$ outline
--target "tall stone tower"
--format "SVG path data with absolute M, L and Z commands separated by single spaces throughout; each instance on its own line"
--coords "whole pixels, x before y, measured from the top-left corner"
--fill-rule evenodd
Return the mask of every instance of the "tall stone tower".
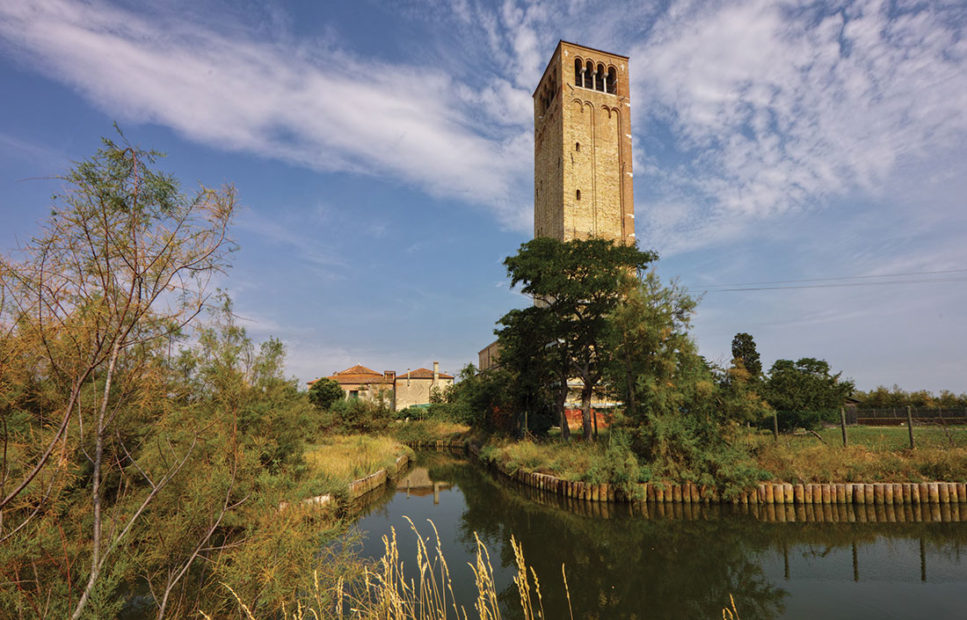
M 534 235 L 556 238 L 563 241 L 593 237 L 610 239 L 624 244 L 635 241 L 628 57 L 560 41 L 533 96 L 535 121 L 535 184 Z

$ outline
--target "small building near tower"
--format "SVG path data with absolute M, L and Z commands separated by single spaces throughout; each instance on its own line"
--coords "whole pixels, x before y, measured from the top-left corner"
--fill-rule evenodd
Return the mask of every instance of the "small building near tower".
M 442 396 L 454 381 L 454 376 L 440 371 L 438 362 L 433 362 L 433 369 L 421 368 L 397 376 L 396 371 L 386 370 L 381 373 L 361 365 L 356 365 L 326 377 L 338 383 L 343 390 L 347 399 L 358 398 L 371 402 L 377 402 L 381 400 L 397 411 L 415 405 L 428 405 L 431 401 L 431 397 L 437 390 Z M 310 381 L 308 385 L 312 385 L 316 381 Z
M 394 391 L 395 371 L 385 371 L 381 373 L 361 365 L 356 365 L 342 371 L 335 373 L 327 378 L 338 383 L 343 390 L 347 398 L 360 398 L 372 402 L 376 402 L 381 398 L 388 401 L 391 406 L 394 401 Z
M 436 391 L 443 397 L 448 387 L 453 386 L 454 376 L 439 371 L 439 364 L 434 361 L 433 370 L 425 368 L 420 368 L 397 376 L 395 381 L 396 409 L 398 411 L 414 405 L 423 405 L 431 402 L 431 398 Z

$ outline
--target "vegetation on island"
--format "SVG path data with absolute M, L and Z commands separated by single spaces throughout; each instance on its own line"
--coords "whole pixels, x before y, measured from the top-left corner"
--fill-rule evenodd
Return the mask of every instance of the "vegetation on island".
M 70 171 L 42 230 L 15 255 L 0 259 L 0 607 L 10 617 L 107 618 L 119 615 L 185 617 L 203 610 L 216 616 L 238 613 L 238 600 L 255 613 L 273 614 L 311 588 L 315 574 L 329 584 L 362 570 L 355 559 L 325 546 L 343 533 L 337 521 L 315 522 L 299 500 L 345 487 L 348 476 L 396 457 L 397 442 L 381 439 L 348 440 L 354 455 L 340 472 L 320 451 L 335 430 L 294 380 L 284 376 L 284 345 L 273 338 L 257 346 L 235 321 L 229 300 L 212 287 L 234 248 L 229 231 L 237 200 L 232 187 L 183 193 L 174 178 L 156 169 L 156 155 L 122 141 L 105 140 L 102 150 Z
M 856 392 L 853 384 L 820 358 L 780 359 L 764 372 L 753 336 L 737 333 L 732 341 L 733 358 L 728 367 L 719 367 L 700 356 L 689 328 L 698 302 L 676 283 L 664 284 L 647 266 L 656 259 L 655 254 L 597 239 L 564 242 L 542 238 L 523 244 L 518 254 L 505 260 L 509 278 L 535 299 L 533 306 L 510 311 L 498 321 L 499 367 L 480 372 L 468 365 L 441 405 L 430 410 L 431 419 L 468 423 L 473 441 L 482 445 L 481 456 L 509 470 L 541 471 L 568 479 L 608 483 L 629 489 L 636 483 L 650 481 L 693 481 L 732 494 L 762 480 L 817 482 L 868 480 L 919 481 L 933 479 L 958 480 L 967 478 L 967 453 L 958 433 L 943 430 L 944 442 L 933 441 L 940 431 L 917 429 L 927 440 L 914 451 L 896 445 L 897 429 L 851 429 L 858 439 L 848 446 L 821 434 L 824 424 L 837 423 L 848 397 L 854 404 L 918 399 L 917 403 L 957 402 L 949 392 L 936 399 L 879 388 L 868 395 Z M 572 440 L 564 415 L 565 401 L 574 397 L 575 382 L 580 402 L 582 439 Z M 614 404 L 601 408 L 590 406 L 595 394 Z M 607 431 L 598 432 L 597 417 L 607 418 Z

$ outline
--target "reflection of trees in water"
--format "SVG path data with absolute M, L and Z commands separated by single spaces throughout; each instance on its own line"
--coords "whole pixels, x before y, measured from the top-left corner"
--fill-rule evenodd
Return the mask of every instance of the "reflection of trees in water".
M 513 554 L 507 541 L 512 533 L 522 543 L 527 560 L 541 579 L 546 617 L 567 617 L 567 604 L 560 575 L 561 562 L 566 565 L 572 605 L 576 616 L 593 618 L 638 617 L 717 617 L 733 593 L 744 618 L 771 618 L 781 613 L 784 591 L 768 583 L 753 553 L 768 547 L 771 540 L 747 535 L 740 524 L 724 521 L 649 521 L 635 518 L 600 520 L 578 516 L 556 508 L 534 504 L 469 467 L 453 469 L 454 479 L 462 489 L 468 506 L 462 518 L 463 542 L 470 548 L 474 531 L 488 542 L 495 561 L 512 567 Z M 516 586 L 510 583 L 499 595 L 511 618 L 518 615 Z
M 787 555 L 789 548 L 823 550 L 842 549 L 875 544 L 881 537 L 919 540 L 939 554 L 956 557 L 967 538 L 967 528 L 957 523 L 781 523 L 758 521 L 753 515 L 733 515 L 730 506 L 695 512 L 696 520 L 647 519 L 613 510 L 611 519 L 582 516 L 556 506 L 555 498 L 540 504 L 525 498 L 513 485 L 493 479 L 474 466 L 450 459 L 430 469 L 433 478 L 451 480 L 461 488 L 468 507 L 461 518 L 462 539 L 468 550 L 472 550 L 474 530 L 488 544 L 495 563 L 513 567 L 513 553 L 508 543 L 511 533 L 521 541 L 528 562 L 541 578 L 546 617 L 567 617 L 567 608 L 560 575 L 561 562 L 565 563 L 575 617 L 663 617 L 673 618 L 718 617 L 732 594 L 742 618 L 771 618 L 781 615 L 786 591 L 769 581 L 760 565 L 760 556 L 770 551 Z M 516 585 L 510 584 L 499 595 L 511 618 L 519 615 Z M 862 563 L 855 568 L 862 574 Z
M 575 617 L 652 617 L 667 618 L 718 617 L 732 594 L 742 618 L 773 618 L 782 614 L 786 592 L 765 575 L 760 565 L 761 556 L 769 552 L 807 554 L 874 544 L 880 537 L 922 540 L 927 549 L 954 558 L 967 538 L 967 528 L 958 523 L 780 523 L 760 521 L 752 515 L 734 515 L 729 506 L 688 510 L 652 510 L 670 515 L 686 511 L 694 520 L 648 519 L 629 514 L 626 506 L 608 510 L 611 519 L 581 515 L 561 507 L 567 502 L 553 496 L 542 496 L 539 503 L 525 497 L 533 494 L 487 475 L 476 466 L 447 454 L 424 453 L 418 461 L 435 481 L 450 481 L 459 486 L 467 506 L 460 519 L 461 538 L 469 554 L 473 552 L 475 530 L 488 546 L 495 566 L 513 567 L 513 553 L 508 543 L 511 533 L 521 541 L 529 565 L 535 569 L 541 580 L 546 618 L 567 617 L 567 605 L 561 580 L 561 562 L 565 563 Z M 499 595 L 508 617 L 520 616 L 516 586 L 510 582 Z M 381 511 L 392 496 L 392 492 L 374 500 L 368 511 Z M 865 567 L 854 562 L 854 568 L 861 578 Z

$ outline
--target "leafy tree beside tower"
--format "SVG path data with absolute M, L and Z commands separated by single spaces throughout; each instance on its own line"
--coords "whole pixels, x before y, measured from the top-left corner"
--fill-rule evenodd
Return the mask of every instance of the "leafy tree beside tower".
M 591 404 L 593 393 L 600 383 L 610 355 L 605 339 L 609 328 L 609 314 L 617 307 L 627 282 L 658 257 L 655 253 L 601 239 L 574 240 L 565 242 L 546 237 L 538 237 L 522 245 L 518 253 L 504 260 L 512 285 L 523 284 L 522 291 L 535 299 L 535 306 L 526 323 L 528 329 L 536 323 L 543 325 L 539 344 L 534 335 L 526 336 L 547 354 L 546 365 L 552 368 L 558 388 L 555 406 L 564 431 L 567 425 L 564 416 L 562 394 L 566 397 L 565 389 L 567 378 L 581 379 L 582 426 L 585 438 L 592 437 Z M 513 310 L 501 320 L 505 329 L 497 331 L 499 336 L 506 343 L 522 334 L 525 324 Z
M 753 380 L 761 376 L 762 370 L 762 366 L 755 342 L 752 336 L 748 333 L 740 332 L 735 335 L 732 341 L 731 347 L 732 357 L 734 361 L 741 361 L 743 366 Z

